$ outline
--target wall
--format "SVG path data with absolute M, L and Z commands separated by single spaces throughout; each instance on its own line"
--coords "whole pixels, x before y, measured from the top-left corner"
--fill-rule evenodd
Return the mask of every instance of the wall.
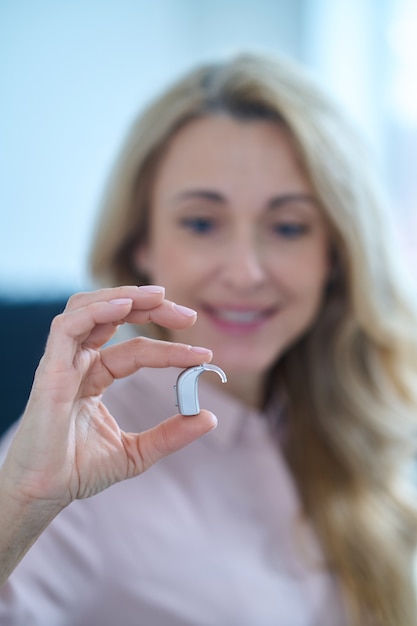
M 68 293 L 88 286 L 85 263 L 100 194 L 110 165 L 124 133 L 136 110 L 169 81 L 198 60 L 246 47 L 278 50 L 296 57 L 300 57 L 301 0 L 198 0 L 70 0 L 3 0 L 0 4 L 0 83 L 1 87 L 0 168 L 0 294 L 40 296 L 56 293 Z
M 404 23 L 411 35 L 406 52 L 407 60 L 417 59 L 417 12 L 415 0 L 152 0 L 1 0 L 0 11 L 0 295 L 35 297 L 62 294 L 89 287 L 86 258 L 101 191 L 116 150 L 136 110 L 179 74 L 198 61 L 244 48 L 255 48 L 286 54 L 305 63 L 339 100 L 367 136 L 387 182 L 410 244 L 416 250 L 416 206 L 417 118 L 403 121 L 395 104 L 400 92 L 395 85 L 399 70 L 395 47 L 408 41 L 398 29 Z M 402 78 L 401 86 L 416 94 L 411 111 L 417 101 L 417 61 Z

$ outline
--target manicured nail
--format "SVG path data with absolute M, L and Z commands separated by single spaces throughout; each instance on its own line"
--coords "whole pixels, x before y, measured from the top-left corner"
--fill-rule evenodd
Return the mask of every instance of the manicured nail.
M 194 316 L 198 313 L 196 311 L 190 308 L 180 305 L 174 304 L 174 309 L 180 313 L 188 317 Z
M 142 285 L 138 287 L 143 291 L 154 293 L 163 293 L 165 292 L 165 288 L 163 286 L 153 285 Z
M 204 347 L 196 346 L 190 346 L 190 350 L 197 353 L 202 354 L 211 354 L 212 352 L 211 350 Z
M 111 304 L 117 305 L 132 304 L 133 302 L 134 301 L 130 298 L 120 298 L 118 299 L 113 299 L 108 302 Z
M 215 429 L 216 428 L 218 424 L 218 420 L 216 415 L 212 414 L 211 413 L 211 417 L 212 423 L 211 430 Z

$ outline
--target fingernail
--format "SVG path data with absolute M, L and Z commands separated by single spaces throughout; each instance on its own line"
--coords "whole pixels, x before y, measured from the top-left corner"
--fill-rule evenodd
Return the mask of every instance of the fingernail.
M 143 285 L 139 286 L 140 290 L 153 293 L 163 293 L 165 292 L 165 288 L 163 286 L 153 285 Z
M 218 421 L 217 416 L 216 416 L 213 414 L 211 414 L 212 420 L 212 424 L 211 428 L 212 430 L 216 428 L 218 424 Z
M 190 346 L 190 350 L 197 353 L 202 354 L 211 354 L 212 352 L 211 350 L 203 347 L 197 346 Z
M 117 299 L 113 299 L 108 302 L 111 304 L 119 305 L 126 304 L 132 304 L 133 302 L 133 300 L 129 298 L 121 298 Z
M 174 304 L 174 309 L 178 311 L 180 313 L 184 315 L 190 317 L 190 316 L 194 316 L 198 313 L 196 311 L 190 308 L 180 305 Z

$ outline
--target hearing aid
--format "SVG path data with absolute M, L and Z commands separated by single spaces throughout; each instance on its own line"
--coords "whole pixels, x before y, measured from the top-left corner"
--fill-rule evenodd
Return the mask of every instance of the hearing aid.
M 185 369 L 180 373 L 174 386 L 177 400 L 176 405 L 180 413 L 187 416 L 192 415 L 197 415 L 200 411 L 198 395 L 198 380 L 200 375 L 206 371 L 213 371 L 217 373 L 221 379 L 223 383 L 227 382 L 227 378 L 225 373 L 220 367 L 210 364 L 202 364 Z

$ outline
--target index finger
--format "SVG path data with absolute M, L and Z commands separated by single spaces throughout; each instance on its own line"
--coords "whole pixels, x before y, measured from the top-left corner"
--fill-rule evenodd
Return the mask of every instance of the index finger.
M 120 322 L 132 308 L 132 300 L 128 298 L 100 302 L 90 303 L 83 307 L 73 310 L 66 310 L 54 318 L 51 323 L 50 332 L 47 342 L 43 361 L 44 367 L 53 362 L 55 370 L 65 370 L 73 365 L 75 355 L 78 349 L 98 325 Z
M 137 308 L 134 302 L 131 310 L 126 316 L 123 321 L 125 322 L 142 325 L 152 322 L 161 326 L 174 329 L 182 329 L 190 326 L 196 321 L 197 315 L 196 311 L 187 307 L 175 303 L 164 298 L 161 303 L 151 308 Z
M 52 362 L 55 370 L 65 370 L 73 365 L 75 355 L 80 346 L 84 344 L 88 347 L 95 331 L 101 326 L 123 322 L 129 319 L 129 313 L 134 305 L 138 307 L 138 298 L 134 304 L 131 298 L 124 298 L 97 301 L 98 295 L 114 295 L 114 291 L 110 290 L 103 294 L 94 293 L 93 302 L 82 293 L 79 298 L 74 298 L 71 304 L 84 302 L 84 306 L 77 308 L 68 307 L 64 312 L 54 318 L 51 325 L 51 331 L 47 343 L 44 362 L 46 366 Z M 195 322 L 197 312 L 163 299 L 160 304 L 150 308 L 145 307 L 150 305 L 141 301 L 143 309 L 135 308 L 134 317 L 136 323 L 146 323 L 151 321 L 169 328 L 184 328 Z
M 69 299 L 64 310 L 68 312 L 84 307 L 95 302 L 100 302 L 120 299 L 129 298 L 134 302 L 134 306 L 138 308 L 151 308 L 161 303 L 165 294 L 165 290 L 163 286 L 155 285 L 124 285 L 126 286 L 111 287 L 88 292 L 79 292 L 72 295 Z

